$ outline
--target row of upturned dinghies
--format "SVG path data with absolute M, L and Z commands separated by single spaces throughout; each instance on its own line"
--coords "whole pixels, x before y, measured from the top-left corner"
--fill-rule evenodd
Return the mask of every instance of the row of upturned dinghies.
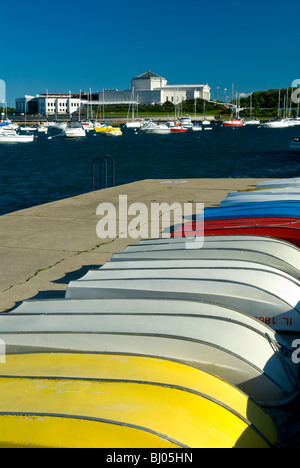
M 280 440 L 274 423 L 263 407 L 281 406 L 293 400 L 298 395 L 298 365 L 292 357 L 294 350 L 281 332 L 299 333 L 300 329 L 300 230 L 300 179 L 294 178 L 258 184 L 253 191 L 231 193 L 217 208 L 205 208 L 204 243 L 201 248 L 186 248 L 186 237 L 197 232 L 197 218 L 175 229 L 172 238 L 143 240 L 111 258 L 110 262 L 69 283 L 64 299 L 26 301 L 12 311 L 0 314 L 0 338 L 6 345 L 6 365 L 1 365 L 0 388 L 0 446 L 179 448 L 214 447 L 276 447 Z

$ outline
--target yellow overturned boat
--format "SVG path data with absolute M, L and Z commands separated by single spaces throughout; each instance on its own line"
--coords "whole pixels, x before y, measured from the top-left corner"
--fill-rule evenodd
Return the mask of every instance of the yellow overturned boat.
M 258 405 L 238 389 L 218 377 L 194 367 L 177 361 L 142 356 L 120 354 L 48 353 L 6 355 L 6 364 L 0 366 L 0 447 L 42 447 L 169 448 L 223 447 L 266 448 L 276 445 L 278 441 L 276 429 L 272 420 Z

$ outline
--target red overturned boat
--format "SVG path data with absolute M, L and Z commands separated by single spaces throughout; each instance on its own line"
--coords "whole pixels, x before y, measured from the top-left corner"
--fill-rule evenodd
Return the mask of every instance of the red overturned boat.
M 196 221 L 188 222 L 182 225 L 172 233 L 172 237 L 183 237 L 200 236 L 204 234 L 206 236 L 231 235 L 245 235 L 264 236 L 276 238 L 286 241 L 300 248 L 300 219 L 294 218 L 274 217 L 276 218 L 246 218 L 228 219 L 208 220 L 204 222 L 204 233 L 202 222 Z

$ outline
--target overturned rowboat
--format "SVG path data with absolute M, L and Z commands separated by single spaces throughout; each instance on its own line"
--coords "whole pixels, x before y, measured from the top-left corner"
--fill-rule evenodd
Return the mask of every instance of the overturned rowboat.
M 257 190 L 250 192 L 235 192 L 229 193 L 225 199 L 220 203 L 220 206 L 227 206 L 239 204 L 244 203 L 253 203 L 262 202 L 277 201 L 281 202 L 288 201 L 300 201 L 300 188 L 296 187 L 294 188 L 278 188 L 262 190 Z
M 300 250 L 296 246 L 278 239 L 255 236 L 206 236 L 203 243 L 203 238 L 198 239 L 197 237 L 189 239 L 183 238 L 165 238 L 144 240 L 133 246 L 129 246 L 122 252 L 112 255 L 111 262 L 154 260 L 203 260 L 207 259 L 224 260 L 238 260 L 249 261 L 259 263 L 273 267 L 285 272 L 298 279 L 300 276 Z
M 257 269 L 234 269 L 226 268 L 178 269 L 167 269 L 109 270 L 101 270 L 91 271 L 79 280 L 70 282 L 67 288 L 66 298 L 77 298 L 140 297 L 169 298 L 199 300 L 226 306 L 238 310 L 262 320 L 267 320 L 270 326 L 278 331 L 300 331 L 300 282 L 276 272 Z
M 300 218 L 300 204 L 298 200 L 273 201 L 269 200 L 265 202 L 258 202 L 238 203 L 231 205 L 215 207 L 209 207 L 204 209 L 204 219 L 207 220 L 221 219 L 238 218 L 252 218 L 259 217 L 263 218 L 270 217 L 283 217 Z
M 257 188 L 261 188 L 280 187 L 292 187 L 290 186 L 300 187 L 300 179 L 299 177 L 295 177 L 293 178 L 277 179 L 258 182 L 256 185 Z
M 167 313 L 163 312 L 173 303 L 167 304 L 161 303 L 160 313 L 148 313 L 139 310 L 139 304 L 130 303 L 131 311 L 123 312 L 122 304 L 118 312 L 106 311 L 107 305 L 101 310 L 94 301 L 94 312 L 84 312 L 89 301 L 75 301 L 70 306 L 74 312 L 64 313 L 65 302 L 64 298 L 59 304 L 52 303 L 45 314 L 42 301 L 39 312 L 30 313 L 30 302 L 27 311 L 15 311 L 0 315 L 0 338 L 5 341 L 8 353 L 49 352 L 98 352 L 140 354 L 178 360 L 195 366 L 215 374 L 239 388 L 256 401 L 268 405 L 283 404 L 296 396 L 297 390 L 298 366 L 291 361 L 291 351 L 285 342 L 277 339 L 273 331 L 262 323 L 233 311 L 231 318 L 225 309 L 207 307 L 207 312 L 203 313 L 206 305 L 202 305 L 202 313 L 193 314 Z M 157 303 L 150 303 L 149 307 L 159 307 Z M 176 307 L 185 307 L 185 303 L 181 303 Z
M 272 420 L 260 407 L 235 387 L 217 377 L 192 366 L 175 361 L 150 357 L 119 354 L 39 353 L 20 355 L 8 355 L 0 380 L 0 423 L 1 427 L 0 446 L 11 447 L 68 447 L 138 448 L 223 447 L 266 448 L 274 446 L 278 440 L 276 429 Z
M 192 259 L 184 260 L 186 259 L 170 260 L 147 260 L 119 261 L 107 262 L 98 269 L 103 270 L 128 270 L 161 269 L 165 270 L 168 269 L 176 269 L 185 270 L 194 269 L 198 270 L 207 269 L 224 269 L 229 270 L 233 269 L 252 270 L 260 270 L 272 272 L 281 275 L 298 284 L 300 284 L 299 279 L 299 274 L 298 270 L 294 276 L 286 272 L 265 264 L 251 261 L 252 260 L 240 260 L 238 258 L 230 260 L 222 259 Z M 87 275 L 96 274 L 91 272 L 97 271 L 98 270 L 90 270 Z
M 200 236 L 203 234 L 206 236 L 221 236 L 225 234 L 228 235 L 246 235 L 263 236 L 277 238 L 300 247 L 300 219 L 290 218 L 279 218 L 283 221 L 276 220 L 276 218 L 237 218 L 233 220 L 228 219 L 218 220 L 206 220 L 203 226 L 202 221 L 198 221 L 187 222 L 182 225 L 175 228 L 172 237 L 179 237 Z

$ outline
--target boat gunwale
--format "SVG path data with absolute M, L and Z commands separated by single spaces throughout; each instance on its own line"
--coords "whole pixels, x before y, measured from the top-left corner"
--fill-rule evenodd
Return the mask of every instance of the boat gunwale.
M 299 310 L 294 307 L 290 304 L 283 298 L 275 294 L 275 292 L 269 291 L 265 289 L 260 286 L 242 282 L 237 280 L 233 281 L 229 279 L 193 278 L 167 278 L 163 277 L 149 278 L 144 278 L 140 277 L 138 278 L 133 278 L 103 279 L 99 280 L 95 279 L 87 280 L 74 280 L 70 282 L 66 291 L 66 295 L 68 293 L 68 289 L 77 289 L 77 285 L 81 283 L 91 284 L 96 282 L 100 282 L 104 283 L 107 281 L 153 281 L 161 280 L 172 281 L 183 281 L 181 282 L 194 281 L 223 283 L 227 283 L 235 285 L 239 285 L 255 289 L 262 291 L 268 295 L 275 298 L 284 303 L 300 315 L 300 308 Z M 110 287 L 106 290 L 125 290 L 125 287 L 118 287 L 114 288 Z M 191 294 L 200 294 L 196 292 L 184 291 L 180 291 L 184 294 L 190 295 Z M 143 292 L 143 289 L 138 289 L 132 288 L 129 290 Z M 148 290 L 148 292 L 159 292 L 159 289 Z M 171 292 L 166 290 L 161 291 L 165 293 Z M 79 297 L 76 299 L 85 299 Z M 243 299 L 242 295 L 239 299 Z M 101 288 L 102 291 L 105 288 Z M 300 303 L 298 302 L 296 305 Z
M 8 376 L 0 374 L 0 379 L 6 378 L 17 379 L 44 380 L 63 381 L 61 380 L 72 381 L 102 382 L 107 383 L 131 383 L 136 384 L 149 385 L 174 389 L 183 391 L 194 394 L 219 406 L 228 411 L 248 425 L 253 430 L 271 447 L 274 446 L 256 425 L 237 411 L 221 401 L 207 394 L 191 388 L 165 382 L 148 381 L 144 380 L 126 379 L 99 378 L 75 377 L 39 376 L 16 376 L 10 375 Z M 255 401 L 242 392 L 241 392 L 255 404 L 257 404 Z M 232 384 L 228 383 L 231 387 L 235 388 Z M 0 410 L 0 415 L 3 414 Z M 227 381 L 220 379 L 224 382 Z
M 32 336 L 53 335 L 94 335 L 98 336 L 105 335 L 131 337 L 129 336 L 141 337 L 145 337 L 163 339 L 193 343 L 220 351 L 226 355 L 234 357 L 237 361 L 245 364 L 256 371 L 259 375 L 264 376 L 285 394 L 291 395 L 296 391 L 290 392 L 286 391 L 279 383 L 261 368 L 244 357 L 229 349 L 212 342 L 202 340 L 197 338 L 165 333 L 151 333 L 126 331 L 117 331 L 113 330 L 111 331 L 101 331 L 97 332 L 91 331 L 78 331 L 74 332 L 70 331 L 55 331 L 51 332 L 47 331 L 39 332 L 29 331 L 12 333 L 14 332 L 1 332 L 0 336 L 5 336 L 9 335 L 14 336 L 28 335 Z M 282 367 L 289 383 L 294 389 L 297 382 L 297 376 L 293 375 L 293 382 L 291 382 L 291 378 L 292 370 L 288 373 L 284 364 Z M 262 335 L 268 342 L 273 351 L 275 350 L 271 345 L 272 340 L 270 341 L 267 336 Z M 59 344 L 55 348 L 60 351 Z M 34 343 L 31 347 L 38 347 Z M 126 351 L 122 354 L 128 354 Z M 49 346 L 44 347 L 49 349 Z M 51 347 L 54 353 L 54 348 Z M 114 354 L 114 351 L 109 352 Z M 129 353 L 135 355 L 136 353 Z

